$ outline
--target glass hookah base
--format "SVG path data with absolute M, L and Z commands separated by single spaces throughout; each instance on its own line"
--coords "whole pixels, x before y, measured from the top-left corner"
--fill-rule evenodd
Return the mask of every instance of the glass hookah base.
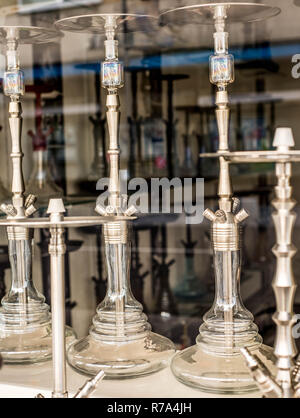
M 15 332 L 0 329 L 0 351 L 4 364 L 29 364 L 47 361 L 51 359 L 52 355 L 52 341 L 51 324 L 48 323 L 43 326 L 34 329 L 21 331 L 17 333 Z M 66 346 L 68 347 L 75 340 L 76 336 L 72 328 L 66 326 Z
M 88 375 L 96 375 L 101 369 L 105 372 L 108 379 L 124 379 L 147 375 L 158 371 L 169 365 L 169 361 L 175 352 L 174 344 L 168 339 L 155 333 L 149 332 L 145 337 L 139 339 L 126 342 L 105 342 L 97 339 L 90 335 L 72 344 L 68 351 L 67 355 L 69 364 L 78 372 Z
M 244 359 L 240 354 L 224 356 L 210 354 L 204 351 L 197 344 L 176 354 L 172 360 L 171 369 L 177 380 L 186 385 L 200 390 L 205 392 L 221 394 L 235 395 L 259 391 L 249 372 Z M 271 372 L 275 371 L 273 350 L 269 346 L 262 345 L 251 352 L 259 357 L 267 366 Z

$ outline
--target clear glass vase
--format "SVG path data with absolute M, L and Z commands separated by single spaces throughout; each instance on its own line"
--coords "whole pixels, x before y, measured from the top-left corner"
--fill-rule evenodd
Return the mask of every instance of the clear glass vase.
M 8 228 L 8 245 L 12 279 L 10 289 L 8 293 L 2 300 L 0 310 L 0 349 L 1 355 L 5 363 L 34 363 L 49 360 L 52 354 L 51 315 L 49 311 L 49 307 L 45 302 L 45 298 L 36 289 L 32 280 L 32 230 L 20 228 Z M 67 344 L 70 344 L 75 338 L 74 331 L 70 328 L 66 328 L 66 335 Z
M 153 373 L 167 366 L 171 356 L 175 353 L 173 343 L 168 339 L 152 332 L 146 316 L 143 312 L 142 306 L 134 297 L 131 290 L 129 276 L 130 254 L 130 243 L 127 239 L 122 242 L 105 244 L 105 251 L 108 279 L 108 286 L 106 296 L 97 309 L 97 313 L 94 317 L 88 336 L 72 344 L 68 351 L 68 362 L 73 368 L 82 373 L 94 376 L 101 369 L 105 371 L 107 378 L 128 378 Z M 108 231 L 124 229 L 122 234 L 127 235 L 127 222 L 117 222 L 104 225 L 104 236 Z
M 214 262 L 216 283 L 215 298 L 212 308 L 206 313 L 194 346 L 188 348 L 174 356 L 171 366 L 173 373 L 178 380 L 187 385 L 208 392 L 224 394 L 240 394 L 258 390 L 255 383 L 250 375 L 240 352 L 241 348 L 246 347 L 260 358 L 272 369 L 275 359 L 272 349 L 262 344 L 262 339 L 258 332 L 258 328 L 253 322 L 253 316 L 244 306 L 240 297 L 240 285 L 241 251 L 214 251 Z

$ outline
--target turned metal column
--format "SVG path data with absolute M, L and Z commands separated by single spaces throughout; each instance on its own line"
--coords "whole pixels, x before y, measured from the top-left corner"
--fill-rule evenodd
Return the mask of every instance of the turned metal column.
M 274 378 L 257 357 L 250 354 L 248 350 L 244 349 L 242 351 L 252 375 L 266 398 L 286 398 L 299 397 L 299 364 L 296 369 L 294 359 L 297 353 L 292 331 L 293 326 L 296 322 L 293 309 L 296 287 L 292 266 L 292 259 L 296 253 L 296 249 L 292 243 L 292 233 L 296 218 L 296 214 L 292 210 L 297 203 L 292 197 L 292 189 L 290 182 L 292 171 L 291 165 L 292 161 L 299 161 L 299 152 L 290 150 L 294 145 L 292 130 L 288 128 L 278 128 L 276 133 L 273 145 L 277 148 L 274 152 L 265 152 L 270 161 L 277 158 L 276 167 L 277 184 L 275 188 L 275 199 L 271 202 L 276 211 L 272 215 L 276 231 L 276 244 L 273 248 L 273 252 L 276 257 L 276 271 L 272 286 L 276 297 L 276 312 L 273 317 L 277 327 L 274 351 L 277 369 L 276 375 Z
M 294 299 L 296 290 L 296 285 L 293 273 L 292 264 L 292 259 L 296 253 L 296 249 L 292 243 L 292 232 L 296 218 L 296 214 L 292 210 L 296 204 L 296 201 L 292 199 L 292 188 L 290 184 L 291 172 L 292 172 L 291 163 L 276 163 L 276 175 L 278 182 L 275 191 L 276 198 L 271 202 L 276 211 L 272 216 L 276 231 L 277 243 L 273 248 L 273 252 L 277 260 L 276 272 L 272 286 L 275 294 L 277 310 L 273 317 L 277 328 L 274 352 L 277 357 L 276 365 L 278 369 L 276 379 L 283 389 L 283 397 L 287 398 L 291 397 L 292 391 L 291 370 L 294 366 L 294 358 L 297 353 L 292 333 L 292 328 L 296 321 L 293 310 Z M 288 151 L 289 147 L 295 146 L 290 128 L 288 129 L 282 128 L 276 132 L 274 144 L 279 151 Z

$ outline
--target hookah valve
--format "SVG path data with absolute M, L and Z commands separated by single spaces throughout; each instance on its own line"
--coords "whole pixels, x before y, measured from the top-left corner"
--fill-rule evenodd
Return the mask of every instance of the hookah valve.
M 246 219 L 249 217 L 249 213 L 244 209 L 241 209 L 235 216 L 235 220 L 237 223 L 241 223 Z
M 100 204 L 97 204 L 95 208 L 95 211 L 101 216 L 105 216 L 107 215 L 106 208 Z
M 36 202 L 37 198 L 35 195 L 31 194 L 29 194 L 26 198 L 25 203 L 25 207 L 28 208 L 31 206 Z
M 35 208 L 34 204 L 37 199 L 35 195 L 31 194 L 29 194 L 26 199 L 25 202 L 25 216 L 28 217 L 35 213 L 37 209 Z
M 13 217 L 17 215 L 17 211 L 12 204 L 1 204 L 0 208 L 2 212 L 3 212 L 8 216 L 9 216 Z

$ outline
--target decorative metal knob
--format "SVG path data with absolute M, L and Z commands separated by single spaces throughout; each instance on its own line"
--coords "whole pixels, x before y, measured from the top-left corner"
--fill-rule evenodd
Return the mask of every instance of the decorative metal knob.
M 56 198 L 58 199 L 50 199 L 47 211 L 47 214 L 51 215 L 50 216 L 50 221 L 54 221 L 53 222 L 62 220 L 63 216 L 63 212 L 64 214 L 66 212 L 63 201 L 61 198 Z
M 61 198 L 56 198 L 58 199 L 50 199 L 47 211 L 47 214 L 53 214 L 57 213 L 61 214 L 66 212 L 63 201 Z
M 282 127 L 276 129 L 273 145 L 275 147 L 279 150 L 286 151 L 290 148 L 295 146 L 295 144 L 292 129 L 287 127 Z

